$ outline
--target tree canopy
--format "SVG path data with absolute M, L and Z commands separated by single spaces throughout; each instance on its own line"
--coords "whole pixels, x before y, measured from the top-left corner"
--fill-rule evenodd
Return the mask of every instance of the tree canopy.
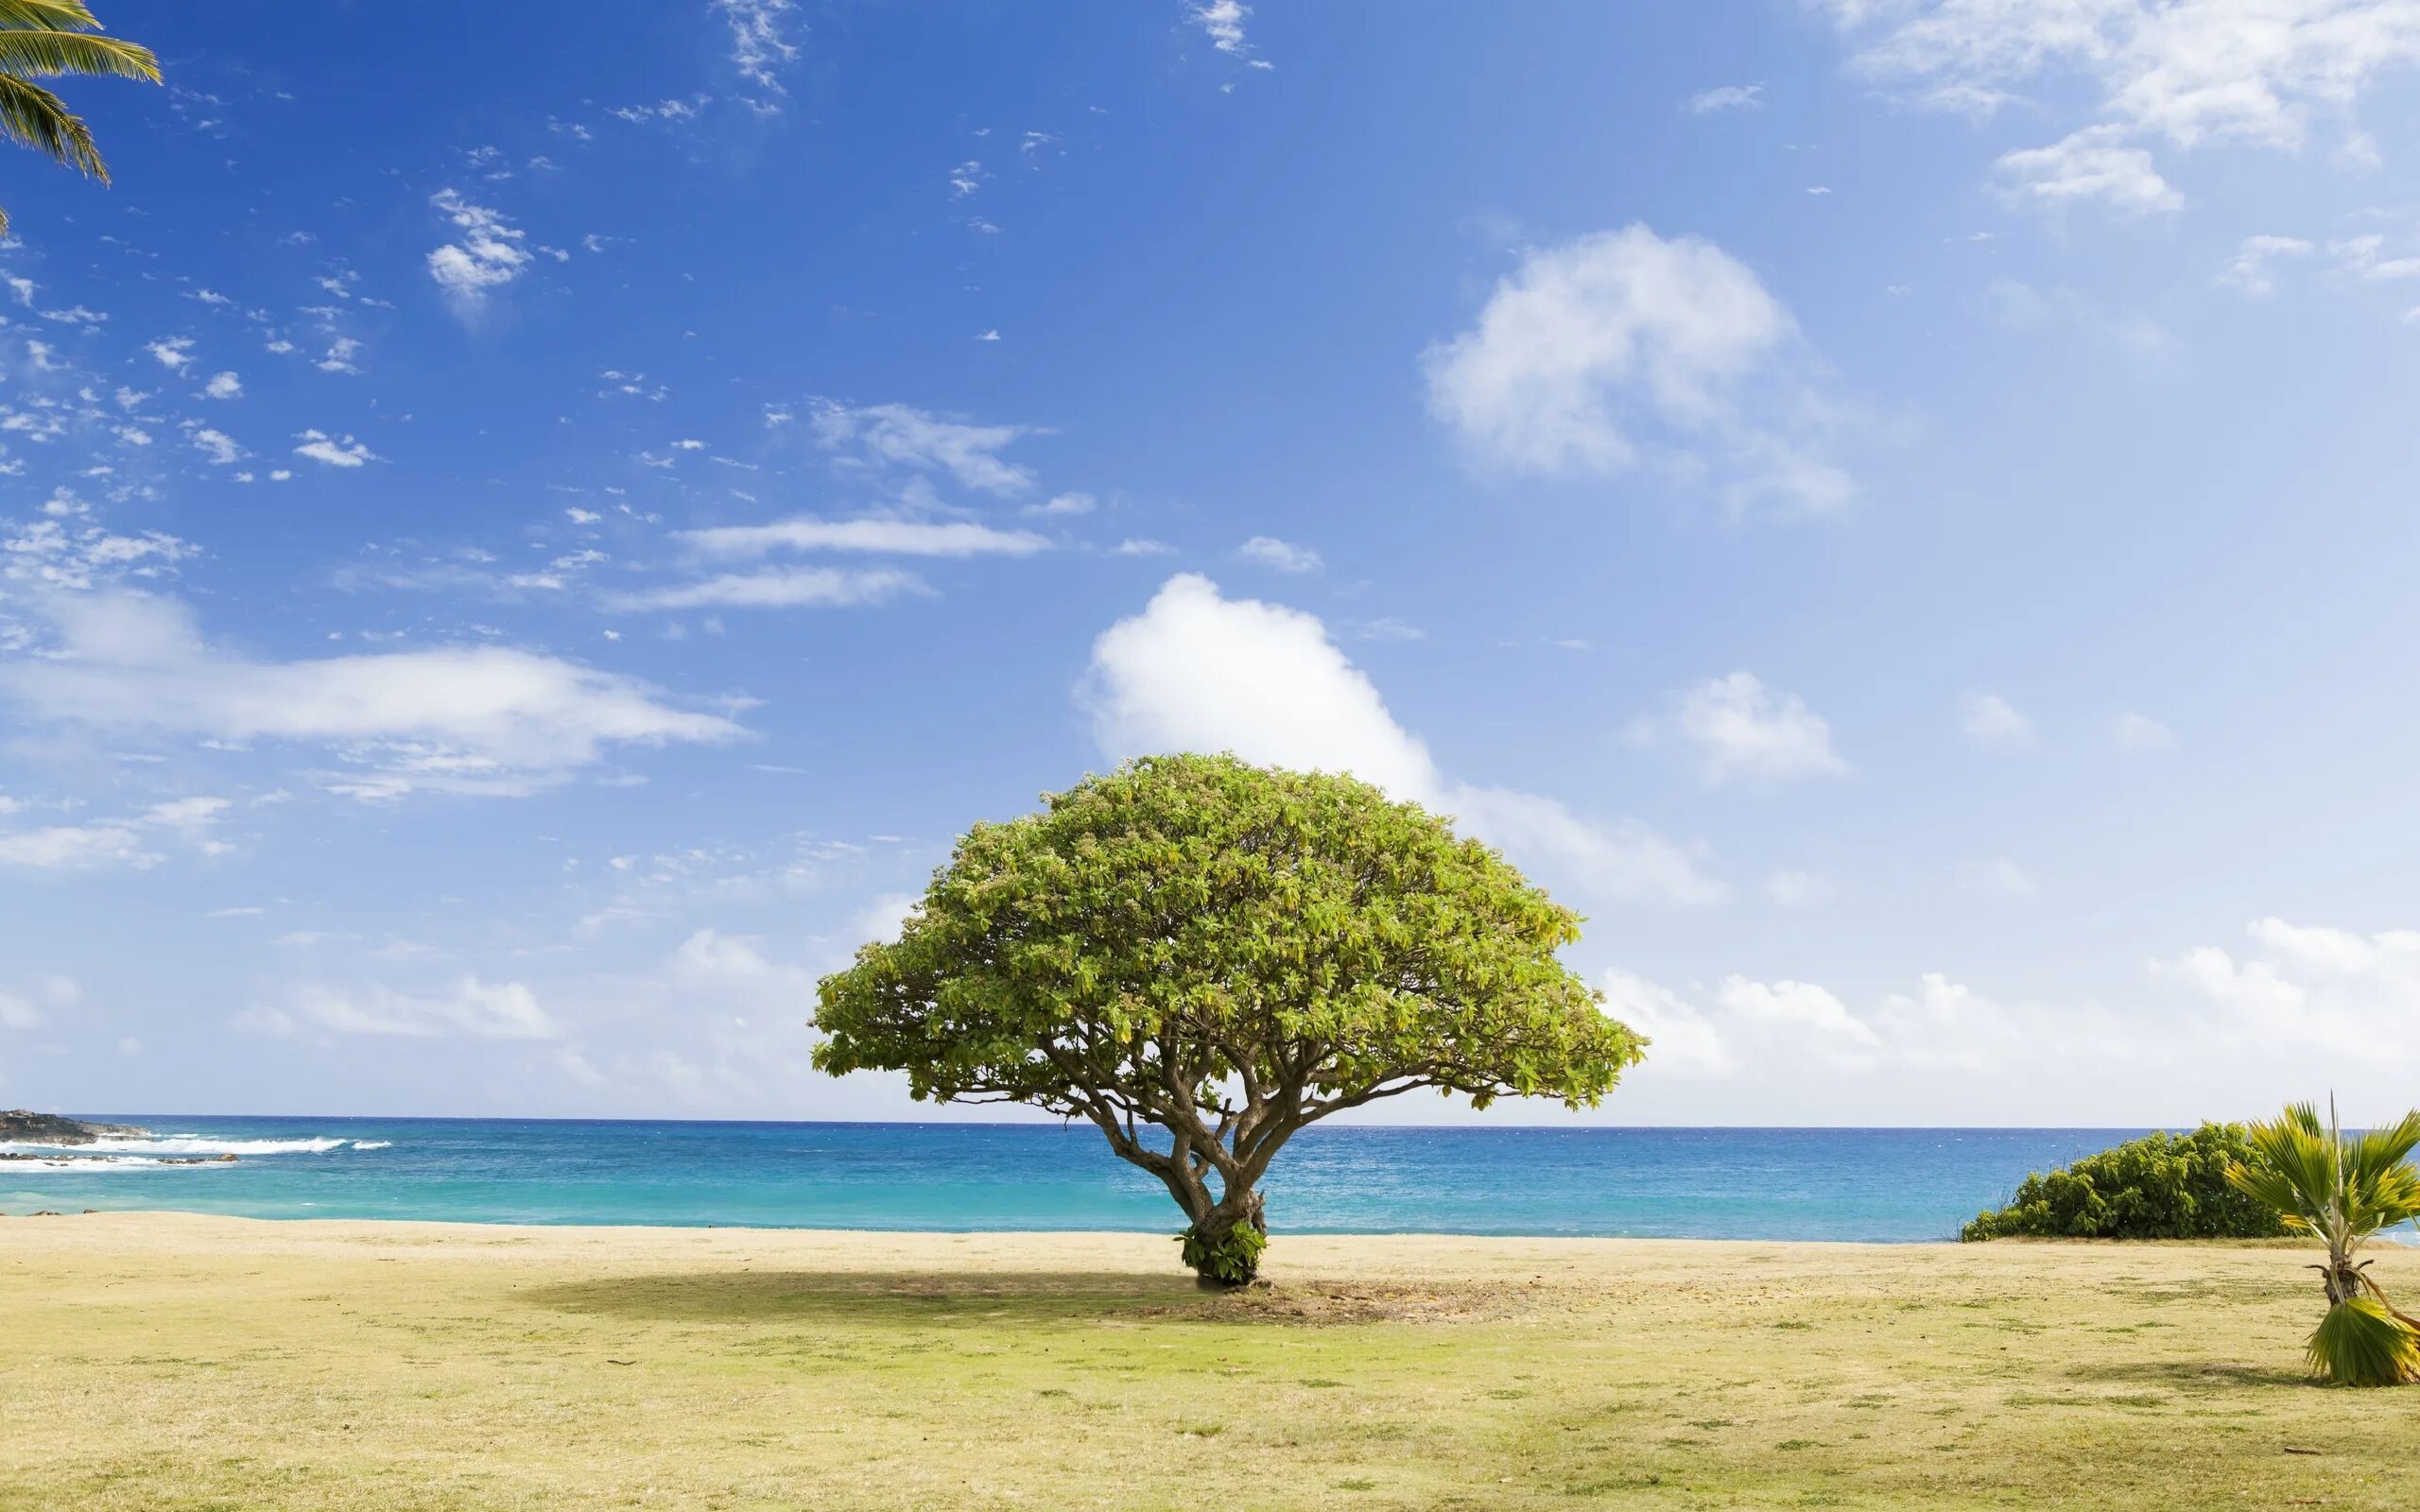
M 819 984 L 817 1066 L 835 1074 L 873 1068 L 904 1072 L 918 1100 L 1021 1103 L 1095 1124 L 1116 1154 L 1159 1177 L 1192 1221 L 1186 1256 L 1206 1278 L 1249 1280 L 1265 1228 L 1256 1186 L 1280 1146 L 1305 1125 L 1345 1109 L 1419 1090 L 1463 1095 L 1481 1108 L 1502 1095 L 1552 1097 L 1573 1107 L 1596 1104 L 1640 1057 L 1645 1040 L 1601 1012 L 1599 996 L 1556 957 L 1582 922 L 1486 846 L 1456 835 L 1446 820 L 1349 777 L 1256 767 L 1230 756 L 1148 756 L 1046 799 L 1042 812 L 966 833 L 895 940 L 864 945 L 854 965 Z

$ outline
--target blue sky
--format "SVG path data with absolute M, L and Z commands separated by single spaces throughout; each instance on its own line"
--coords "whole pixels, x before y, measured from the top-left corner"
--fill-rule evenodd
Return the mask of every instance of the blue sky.
M 2137 1124 L 2250 1114 L 2334 1088 L 2359 1111 L 2406 1102 L 2420 1049 L 2413 380 L 2420 343 L 2420 0 L 2083 0 L 2055 12 L 1967 0 L 1792 0 L 1701 6 L 1521 5 L 1488 18 L 1357 4 L 863 5 L 697 0 L 598 22 L 568 6 L 104 10 L 161 55 L 168 87 L 75 83 L 116 178 L 104 189 L 16 152 L 0 161 L 0 1101 L 90 1109 L 862 1118 L 910 1111 L 896 1083 L 807 1071 L 812 981 L 895 919 L 959 832 L 1135 751 L 1195 746 L 1355 771 L 1459 816 L 1590 918 L 1573 960 L 1656 1048 L 1596 1118 L 1614 1122 Z

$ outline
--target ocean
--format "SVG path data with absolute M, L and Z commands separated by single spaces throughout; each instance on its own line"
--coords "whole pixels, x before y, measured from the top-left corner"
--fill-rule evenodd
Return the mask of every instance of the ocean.
M 542 1224 L 709 1225 L 938 1230 L 1081 1229 L 1174 1231 L 1183 1220 L 1163 1188 L 1113 1156 L 1089 1125 L 214 1117 L 95 1113 L 154 1133 L 63 1152 L 0 1143 L 0 1151 L 43 1158 L 0 1161 L 0 1211 L 176 1210 L 267 1218 L 381 1218 Z M 2109 1146 L 2142 1130 L 1417 1127 L 1323 1125 L 1294 1137 L 1264 1184 L 1272 1231 L 1637 1236 L 1894 1243 L 1945 1240 L 1979 1210 L 2003 1201 L 2026 1174 Z M 166 1163 L 226 1153 L 234 1162 Z

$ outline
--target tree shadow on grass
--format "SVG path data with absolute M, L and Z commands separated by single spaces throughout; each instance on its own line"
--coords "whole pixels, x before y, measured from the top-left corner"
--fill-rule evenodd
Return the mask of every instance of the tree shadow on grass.
M 2066 1372 L 2072 1379 L 2106 1383 L 2146 1383 L 2162 1384 L 2191 1391 L 2248 1386 L 2317 1388 L 2322 1383 L 2309 1374 L 2295 1369 L 2221 1362 L 2174 1361 L 2170 1362 L 2132 1362 L 2078 1366 Z
M 786 1320 L 838 1323 L 932 1324 L 1008 1318 L 1035 1322 L 1092 1322 L 1216 1311 L 1225 1297 L 1201 1292 L 1182 1274 L 1167 1278 L 1081 1272 L 984 1275 L 901 1272 L 841 1272 L 769 1270 L 624 1276 L 541 1287 L 522 1294 L 530 1304 L 556 1311 L 649 1320 L 742 1324 Z
M 1500 1314 L 1501 1292 L 1384 1285 L 1261 1284 L 1235 1292 L 1204 1292 L 1183 1271 L 1162 1276 L 1069 1271 L 1010 1274 L 767 1270 L 621 1276 L 533 1288 L 520 1295 L 531 1306 L 561 1312 L 653 1321 L 749 1324 L 781 1321 L 938 1327 L 1002 1320 L 1057 1324 L 1180 1322 L 1220 1324 L 1330 1325 L 1406 1321 L 1460 1322 Z

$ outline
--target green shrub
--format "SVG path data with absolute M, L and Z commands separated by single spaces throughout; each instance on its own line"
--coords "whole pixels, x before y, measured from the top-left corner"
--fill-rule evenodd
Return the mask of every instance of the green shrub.
M 1960 1231 L 1967 1242 L 2011 1237 L 2153 1239 L 2270 1238 L 2287 1232 L 2274 1212 L 2231 1186 L 2227 1174 L 2232 1163 L 2251 1160 L 2253 1152 L 2241 1125 L 2205 1123 L 2190 1135 L 2153 1133 L 2046 1173 L 2028 1175 L 2007 1207 L 1981 1212 Z

